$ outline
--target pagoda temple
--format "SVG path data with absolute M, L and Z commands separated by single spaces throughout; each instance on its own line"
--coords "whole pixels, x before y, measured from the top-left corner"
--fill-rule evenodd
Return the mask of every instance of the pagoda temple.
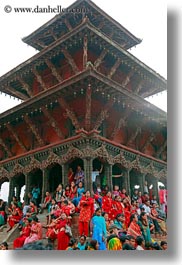
M 79 164 L 84 171 L 85 175 L 85 188 L 91 190 L 92 186 L 91 174 L 94 169 L 99 168 L 103 165 L 104 182 L 111 188 L 116 184 L 127 189 L 130 194 L 135 185 L 139 185 L 143 193 L 144 180 L 153 185 L 153 189 L 157 195 L 159 181 L 166 185 L 167 169 L 167 114 L 145 100 L 145 98 L 165 90 L 167 83 L 165 79 L 130 53 L 128 50 L 134 46 L 140 44 L 141 40 L 135 36 L 97 6 L 91 0 L 78 0 L 67 8 L 73 12 L 65 12 L 58 15 L 23 39 L 25 43 L 37 49 L 39 52 L 7 73 L 0 77 L 0 91 L 22 100 L 21 104 L 5 112 L 0 115 L 0 186 L 5 182 L 9 182 L 9 202 L 16 191 L 16 197 L 20 196 L 21 188 L 25 185 L 27 194 L 35 184 L 40 187 L 42 200 L 47 189 L 53 193 L 59 183 L 68 184 L 68 169 L 72 168 L 74 172 Z M 116 178 L 112 176 L 123 173 L 122 177 Z

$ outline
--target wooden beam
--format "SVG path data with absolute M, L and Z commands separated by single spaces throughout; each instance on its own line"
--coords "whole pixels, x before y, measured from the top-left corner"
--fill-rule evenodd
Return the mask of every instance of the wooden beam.
M 129 84 L 131 76 L 135 73 L 134 72 L 133 70 L 131 71 L 130 71 L 122 82 L 121 86 L 122 84 L 122 87 L 127 88 L 125 87 Z
M 153 88 L 153 91 L 152 89 L 148 89 L 150 90 L 143 93 L 141 93 L 141 95 L 144 99 L 145 98 L 151 95 L 151 94 L 155 94 L 155 92 L 158 92 L 159 88 Z
M 89 83 L 86 93 L 86 106 L 85 121 L 85 128 L 88 132 L 91 128 L 91 95 L 92 93 L 91 86 Z
M 119 120 L 114 129 L 111 135 L 111 139 L 113 140 L 116 135 L 122 127 L 126 127 L 127 122 L 126 121 L 131 111 L 130 109 L 127 109 Z
M 110 39 L 111 38 L 112 39 L 114 35 L 115 31 L 114 33 L 114 29 L 112 29 L 108 35 Z
M 85 35 L 83 41 L 83 69 L 86 69 L 88 57 L 88 40 L 87 35 Z
M 108 113 L 110 109 L 114 103 L 113 99 L 112 101 L 111 99 L 106 105 L 102 111 L 100 113 L 98 117 L 94 126 L 94 130 L 98 130 L 98 129 L 104 120 L 109 117 L 109 113 Z
M 12 152 L 11 151 L 4 142 L 2 138 L 0 138 L 0 145 L 3 146 L 3 147 L 7 153 L 9 157 L 13 156 Z
M 75 74 L 79 72 L 79 70 L 73 58 L 70 54 L 67 49 L 63 48 L 61 49 L 65 57 L 68 61 L 68 62 L 71 66 Z
M 104 27 L 105 23 L 105 21 L 103 19 L 99 24 L 97 28 L 97 29 L 101 29 L 100 30 Z
M 81 129 L 80 126 L 80 125 L 76 116 L 75 112 L 72 110 L 71 109 L 67 103 L 63 98 L 58 98 L 58 102 L 62 108 L 66 111 L 66 116 L 69 117 L 72 122 L 72 123 L 76 129 L 77 130 Z
M 44 44 L 43 41 L 36 39 L 38 40 L 33 41 L 37 46 L 37 44 L 42 48 L 44 48 L 48 46 Z
M 31 98 L 32 96 L 32 92 L 29 86 L 21 77 L 17 77 L 18 82 L 19 81 L 23 88 L 27 93 Z
M 17 133 L 16 134 L 16 130 L 14 130 L 10 124 L 11 123 L 7 123 L 6 126 L 9 131 L 13 136 L 14 138 L 25 153 L 27 150 L 25 146 L 20 139 Z
M 42 138 L 41 137 L 38 130 L 31 120 L 28 115 L 25 115 L 24 118 L 25 121 L 31 130 L 32 132 L 35 136 L 40 146 L 42 146 L 46 145 Z
M 50 29 L 49 31 L 52 36 L 56 42 L 57 38 L 58 39 L 53 30 L 54 29 Z
M 58 72 L 55 66 L 54 66 L 50 60 L 46 59 L 45 58 L 45 62 L 51 71 L 53 75 L 58 81 L 60 84 L 63 80 L 63 79 L 59 73 Z
M 47 88 L 42 78 L 38 72 L 35 68 L 32 68 L 32 71 L 35 76 L 37 80 L 40 84 L 44 91 L 48 89 Z
M 152 132 L 148 138 L 143 146 L 141 151 L 144 152 L 145 152 L 145 150 L 148 144 L 149 144 L 154 140 L 155 136 L 153 132 Z
M 107 50 L 105 49 L 103 49 L 101 53 L 94 63 L 94 68 L 96 68 L 97 69 L 102 62 L 107 53 Z
M 50 113 L 46 107 L 43 107 L 41 108 L 44 114 L 48 119 L 49 121 L 49 123 L 54 130 L 58 136 L 59 138 L 63 139 L 65 138 L 61 131 L 57 122 Z
M 127 146 L 133 143 L 137 137 L 140 132 L 141 134 L 141 127 L 137 127 L 136 131 L 134 130 L 132 134 L 130 136 L 126 144 L 126 146 Z
M 73 31 L 71 30 L 73 29 L 68 19 L 65 19 L 64 22 L 69 31 Z
M 141 90 L 144 84 L 144 80 L 141 80 L 136 87 L 134 91 L 134 93 L 139 94 L 139 93 Z
M 165 140 L 161 147 L 159 149 L 156 153 L 157 157 L 159 157 L 166 148 L 167 146 L 167 140 Z
M 19 98 L 23 100 L 25 100 L 29 99 L 29 97 L 21 92 L 17 91 L 17 90 L 10 86 L 10 84 L 6 87 L 5 88 L 6 90 L 12 94 L 12 92 L 15 96 L 15 97 Z
M 112 77 L 115 73 L 120 65 L 122 60 L 119 58 L 118 58 L 115 63 L 112 67 L 107 77 L 109 78 L 113 78 Z

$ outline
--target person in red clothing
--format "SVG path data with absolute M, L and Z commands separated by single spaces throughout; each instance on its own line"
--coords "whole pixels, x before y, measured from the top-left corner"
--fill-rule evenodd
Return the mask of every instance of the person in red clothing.
M 25 226 L 23 227 L 21 233 L 20 231 L 20 236 L 14 240 L 13 245 L 13 247 L 14 249 L 23 247 L 25 239 L 30 235 L 31 229 L 31 224 L 32 220 L 33 219 L 29 218 L 25 220 Z
M 87 237 L 88 237 L 89 231 L 89 223 L 93 215 L 94 211 L 94 199 L 90 197 L 90 192 L 88 189 L 85 194 L 86 195 L 83 195 L 79 203 L 80 212 L 79 221 L 79 234 L 80 236 L 85 235 Z
M 12 203 L 12 208 L 7 209 L 12 213 L 9 216 L 7 220 L 10 227 L 9 228 L 7 231 L 8 232 L 13 228 L 15 224 L 19 223 L 20 219 L 21 221 L 22 216 L 22 212 L 20 208 L 18 206 L 16 202 Z
M 160 207 L 163 213 L 167 212 L 166 211 L 166 206 L 167 202 L 166 204 L 167 200 L 167 192 L 164 186 L 159 186 L 159 199 Z
M 126 228 L 128 228 L 130 221 L 130 217 L 131 215 L 130 210 L 131 204 L 129 199 L 127 198 L 129 197 L 127 197 L 123 199 L 124 211 L 125 218 L 125 222 Z
M 74 181 L 74 173 L 72 168 L 69 168 L 68 173 L 68 180 L 70 186 L 71 184 L 71 182 Z
M 132 200 L 131 203 L 130 211 L 131 215 L 137 213 L 137 211 L 136 200 Z
M 114 219 L 112 213 L 112 208 L 113 204 L 112 195 L 110 191 L 109 190 L 105 196 L 103 196 L 102 203 L 102 211 L 108 213 L 110 221 L 111 220 L 113 220 Z
M 57 250 L 66 250 L 69 244 L 70 238 L 69 234 L 66 233 L 66 225 L 68 225 L 67 217 L 65 213 L 62 213 L 61 216 L 61 218 L 58 223 L 56 227 L 57 231 L 57 239 L 58 241 Z
M 121 191 L 120 195 L 121 199 L 125 199 L 126 198 L 130 199 L 129 195 L 128 195 L 126 190 L 124 187 Z
M 142 234 L 140 226 L 138 224 L 138 219 L 137 214 L 132 214 L 130 218 L 130 223 L 127 231 L 127 235 L 131 235 L 136 239 L 137 236 L 142 236 Z
M 36 216 L 38 212 L 38 209 L 36 205 L 35 201 L 31 200 L 30 203 L 29 208 L 26 214 L 26 217 L 29 217 Z
M 45 195 L 45 196 L 43 204 L 40 204 L 40 208 L 41 208 L 39 212 L 39 213 L 43 212 L 44 209 L 48 209 L 51 203 L 52 198 L 51 194 L 47 191 Z
M 123 213 L 124 211 L 121 201 L 121 197 L 118 195 L 116 195 L 113 201 L 112 214 L 114 219 L 115 219 L 117 215 Z
M 74 181 L 72 181 L 70 186 L 70 190 L 69 195 L 68 197 L 73 200 L 76 196 L 77 194 L 77 187 Z
M 141 196 L 142 202 L 143 203 L 144 203 L 149 200 L 149 194 L 147 192 L 143 192 L 145 193 Z
M 48 240 L 49 241 L 55 242 L 53 241 L 57 239 L 57 225 L 60 218 L 61 217 L 56 218 L 55 216 L 52 216 L 50 223 L 51 224 L 49 224 L 44 228 L 47 228 L 46 235 L 46 237 Z
M 66 185 L 65 188 L 65 194 L 66 198 L 69 198 L 70 192 L 70 185 Z
M 70 216 L 72 214 L 71 209 L 71 208 L 68 204 L 68 200 L 64 200 L 61 204 L 61 209 L 60 207 L 61 211 L 61 214 L 63 212 L 64 213 L 68 216 Z

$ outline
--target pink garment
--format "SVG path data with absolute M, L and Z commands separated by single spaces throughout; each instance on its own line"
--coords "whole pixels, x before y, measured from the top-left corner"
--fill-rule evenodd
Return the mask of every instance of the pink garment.
M 159 202 L 160 204 L 164 204 L 165 203 L 164 198 L 165 190 L 161 190 L 163 189 L 159 190 Z
M 35 242 L 33 241 L 37 241 L 41 239 L 42 239 L 42 227 L 41 223 L 34 223 L 36 224 L 32 224 L 31 228 L 31 232 L 30 236 L 25 239 L 24 245 L 30 243 Z
M 34 233 L 35 234 L 32 234 L 28 237 L 25 239 L 24 244 L 25 245 L 39 240 L 39 239 L 38 235 Z

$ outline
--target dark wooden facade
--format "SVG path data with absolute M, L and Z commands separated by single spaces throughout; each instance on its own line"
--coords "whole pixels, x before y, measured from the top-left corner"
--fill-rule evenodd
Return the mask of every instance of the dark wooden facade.
M 166 113 L 146 101 L 144 97 L 157 93 L 166 89 L 166 80 L 128 52 L 128 48 L 141 43 L 138 39 L 111 18 L 90 1 L 82 0 L 76 2 L 71 6 L 82 8 L 87 12 L 80 14 L 62 14 L 56 17 L 24 39 L 25 42 L 40 50 L 40 52 L 0 78 L 1 91 L 24 100 L 22 104 L 0 115 L 0 185 L 5 181 L 10 181 L 10 199 L 16 186 L 17 195 L 20 191 L 22 186 L 26 184 L 26 191 L 30 191 L 33 183 L 37 183 L 41 188 L 43 197 L 47 189 L 53 190 L 59 182 L 67 183 L 67 171 L 69 166 L 75 162 L 81 164 L 85 172 L 85 184 L 87 188 L 91 189 L 91 171 L 95 162 L 104 164 L 104 173 L 107 179 L 107 184 L 112 187 L 112 175 L 120 169 L 124 174 L 119 181 L 121 186 L 125 187 L 130 191 L 135 183 L 142 187 L 145 179 L 152 183 L 155 190 L 157 190 L 157 182 L 161 181 L 166 184 L 167 164 L 167 122 Z

